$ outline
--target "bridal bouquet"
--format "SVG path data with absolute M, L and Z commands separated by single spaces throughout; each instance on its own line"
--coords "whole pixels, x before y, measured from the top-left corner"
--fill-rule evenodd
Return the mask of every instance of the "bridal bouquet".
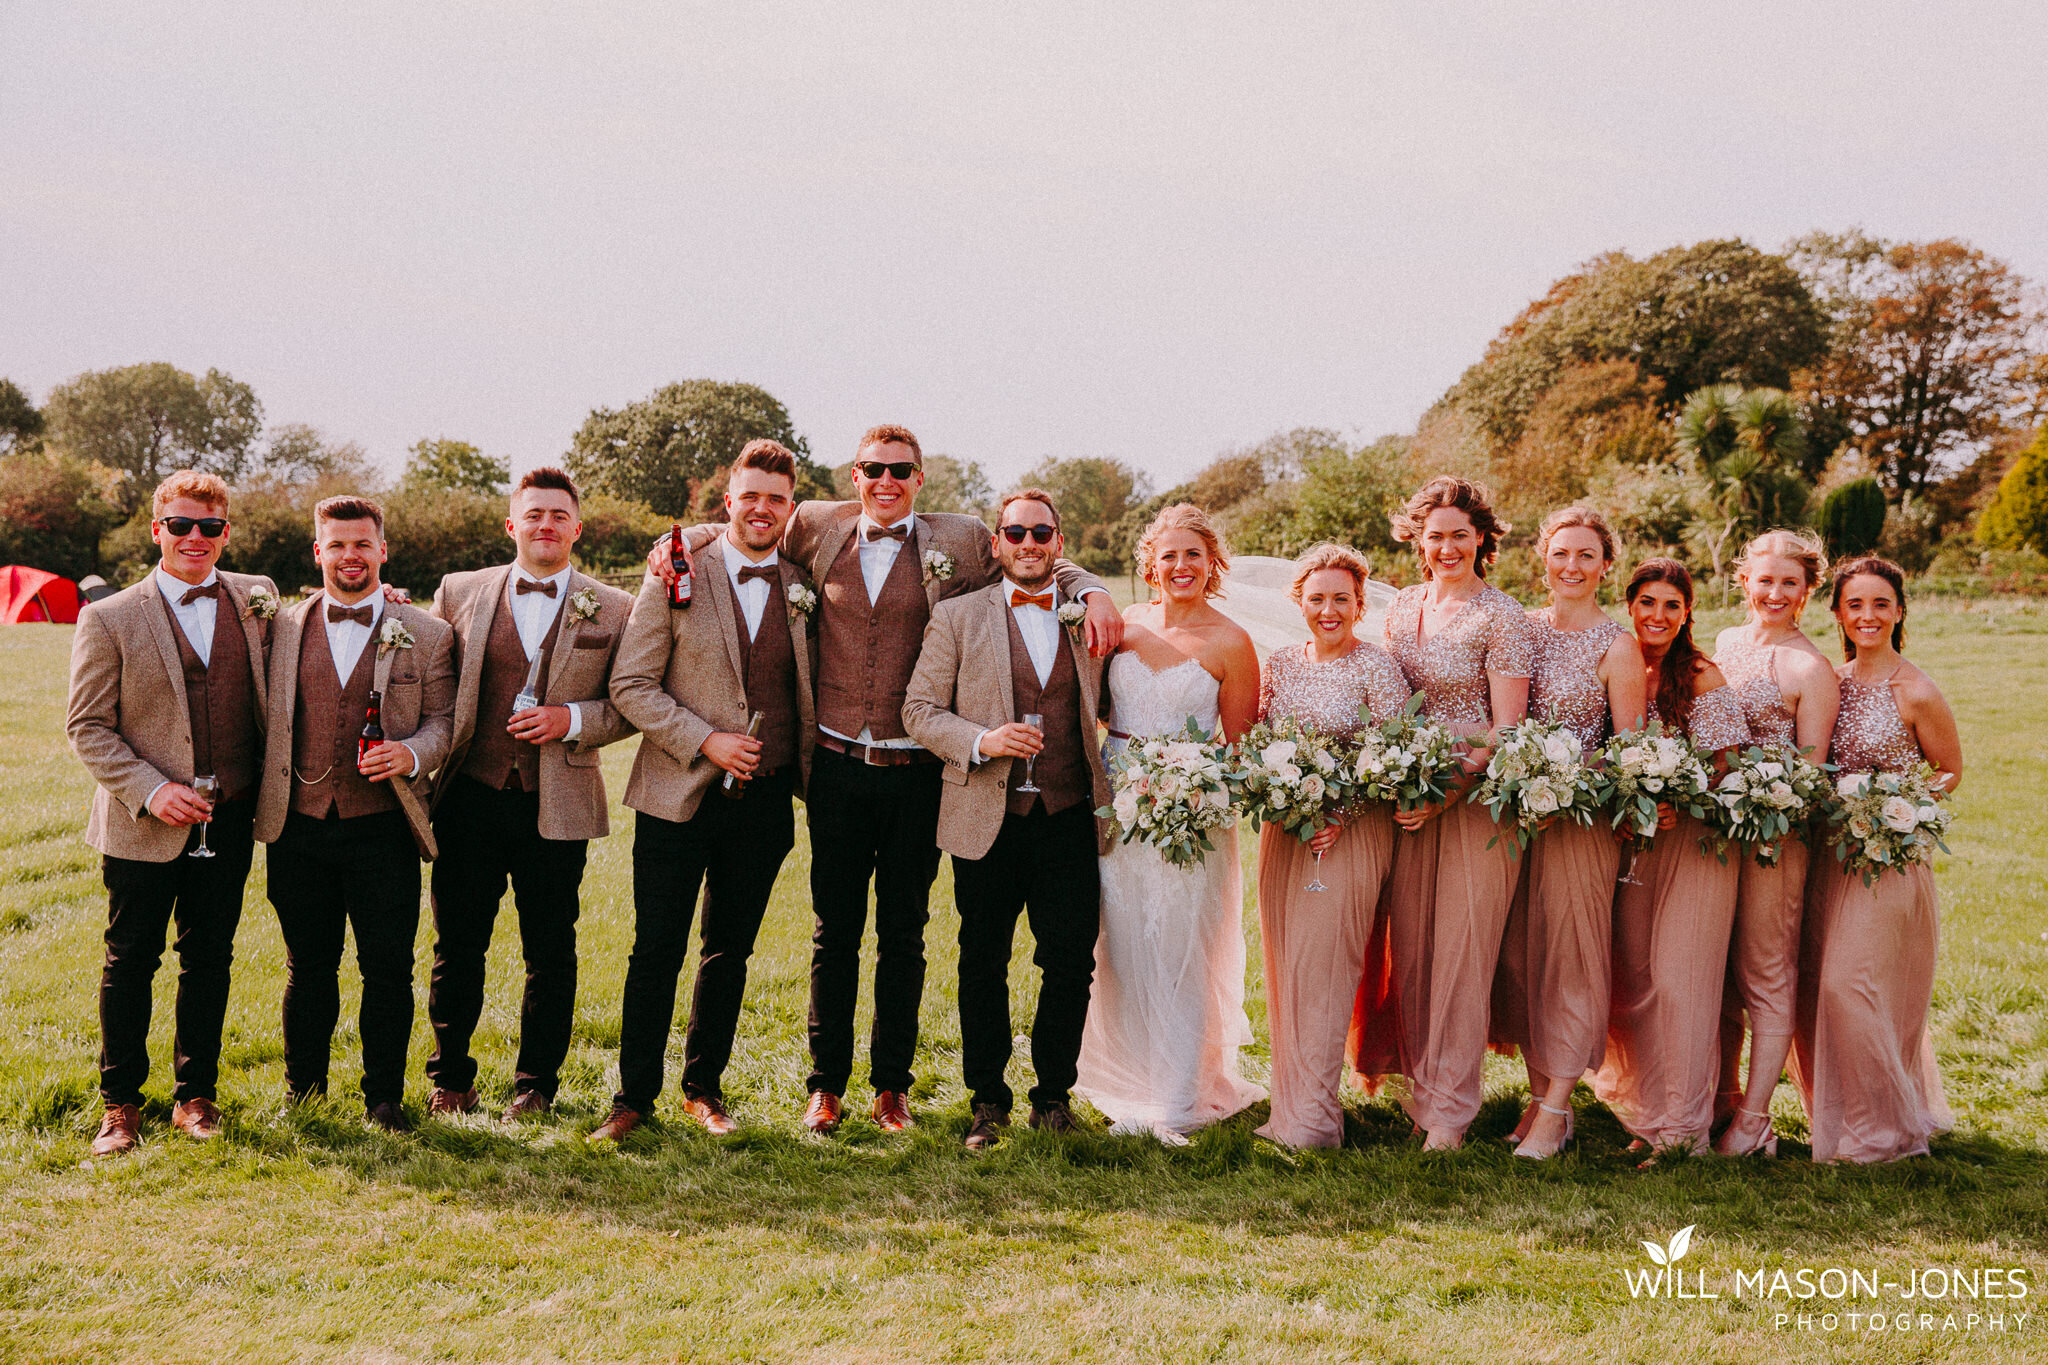
M 1799 753 L 1751 746 L 1733 755 L 1727 772 L 1714 784 L 1708 809 L 1709 847 L 1725 860 L 1728 843 L 1746 844 L 1762 866 L 1776 865 L 1789 833 L 1825 808 L 1832 789 L 1825 770 Z
M 1228 751 L 1190 720 L 1183 734 L 1131 741 L 1112 761 L 1110 775 L 1114 791 L 1112 803 L 1095 814 L 1113 822 L 1112 834 L 1122 841 L 1143 840 L 1176 866 L 1192 866 L 1214 849 L 1208 831 L 1235 822 Z
M 1354 795 L 1350 768 L 1332 740 L 1293 717 L 1285 717 L 1253 726 L 1232 748 L 1228 781 L 1235 794 L 1235 804 L 1248 816 L 1254 829 L 1270 822 L 1306 841 L 1335 820 Z
M 1373 725 L 1369 708 L 1361 704 L 1360 713 L 1366 724 L 1353 739 L 1356 746 L 1350 764 L 1355 800 L 1392 802 L 1403 811 L 1443 802 L 1461 775 L 1461 756 L 1457 746 L 1459 737 L 1444 727 L 1420 718 L 1422 693 L 1411 695 L 1401 714 L 1380 725 Z
M 1883 871 L 1931 861 L 1934 850 L 1949 851 L 1943 839 L 1953 815 L 1937 798 L 1934 768 L 1923 763 L 1906 772 L 1878 773 L 1856 772 L 1845 774 L 1835 784 L 1835 798 L 1827 808 L 1835 855 L 1845 868 L 1859 873 L 1866 885 L 1875 883 Z
M 1502 832 L 1513 838 L 1515 855 L 1526 848 L 1538 827 L 1561 816 L 1589 826 L 1600 804 L 1601 779 L 1586 763 L 1579 737 L 1567 726 L 1529 719 L 1503 729 L 1496 738 L 1483 779 L 1467 799 L 1485 805 Z M 1502 836 L 1497 832 L 1488 848 Z
M 1610 738 L 1600 754 L 1598 804 L 1609 810 L 1612 825 L 1647 841 L 1657 833 L 1657 806 L 1662 801 L 1697 819 L 1706 819 L 1711 779 L 1705 755 L 1679 731 L 1666 732 L 1660 722 L 1653 722 L 1644 729 Z

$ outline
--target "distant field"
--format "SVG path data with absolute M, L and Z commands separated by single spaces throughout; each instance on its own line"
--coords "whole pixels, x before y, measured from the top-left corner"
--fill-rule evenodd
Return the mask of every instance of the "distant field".
M 1653 1268 L 1638 1243 L 1698 1226 L 1685 1268 L 1714 1288 L 1737 1267 L 1857 1266 L 1900 1279 L 1919 1267 L 2024 1266 L 2036 1291 L 2048 1277 L 2048 610 L 1981 603 L 1975 609 L 1916 609 L 1908 652 L 1943 684 L 1961 717 L 1968 764 L 1951 856 L 1938 864 L 1946 924 L 1935 1006 L 1938 1049 L 1960 1125 L 1929 1157 L 1882 1169 L 1816 1169 L 1796 1142 L 1779 1162 L 1680 1160 L 1649 1174 L 1633 1171 L 1618 1126 L 1581 1089 L 1581 1141 L 1561 1160 L 1535 1167 L 1492 1140 L 1516 1115 L 1520 1065 L 1494 1061 L 1488 1105 L 1466 1151 L 1423 1156 L 1392 1105 L 1355 1096 L 1345 1150 L 1294 1156 L 1251 1138 L 1263 1106 L 1173 1152 L 1142 1139 L 1017 1137 L 984 1159 L 963 1155 L 950 874 L 937 887 L 913 1133 L 891 1139 L 863 1120 L 826 1142 L 802 1134 L 808 849 L 801 843 L 784 869 L 755 966 L 727 1091 L 744 1130 L 720 1142 L 669 1113 L 619 1154 L 591 1153 L 579 1138 L 605 1111 L 615 1078 L 619 996 L 630 935 L 630 812 L 614 811 L 616 836 L 594 846 L 585 891 L 577 1033 L 556 1120 L 516 1131 L 478 1117 L 391 1138 L 362 1128 L 349 986 L 329 1105 L 285 1110 L 278 1019 L 284 957 L 258 857 L 239 941 L 222 1088 L 230 1136 L 203 1149 L 168 1135 L 169 970 L 161 975 L 145 1148 L 126 1161 L 85 1160 L 97 1116 L 95 994 L 105 905 L 95 856 L 80 840 L 89 783 L 61 737 L 69 627 L 0 629 L 0 1358 L 19 1360 L 1153 1359 L 1200 1360 L 2040 1360 L 2048 1356 L 2033 1299 L 1957 1305 L 2007 1315 L 2008 1330 L 1780 1331 L 1774 1314 L 1821 1307 L 1734 1300 L 1632 1301 L 1622 1271 Z M 479 1049 L 488 1102 L 507 1099 L 520 968 L 508 916 L 495 949 Z M 410 1103 L 424 1115 L 426 928 L 422 918 Z M 1255 916 L 1246 914 L 1254 1027 L 1264 1037 Z M 1034 990 L 1021 947 L 1012 989 L 1021 1028 Z M 615 796 L 632 757 L 627 742 L 604 765 Z M 1781 1130 L 1805 1133 L 1787 1087 L 1777 1102 Z

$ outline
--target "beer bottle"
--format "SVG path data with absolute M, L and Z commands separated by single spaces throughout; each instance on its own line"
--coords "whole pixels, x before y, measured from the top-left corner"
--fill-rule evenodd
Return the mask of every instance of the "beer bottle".
M 670 585 L 669 596 L 670 606 L 675 609 L 687 609 L 691 604 L 693 593 L 693 583 L 683 539 L 683 532 L 679 523 L 672 523 L 670 546 L 671 564 L 676 574 Z
M 359 770 L 370 751 L 386 739 L 381 723 L 381 693 L 373 690 L 369 694 L 365 723 L 361 731 L 358 744 L 357 765 Z

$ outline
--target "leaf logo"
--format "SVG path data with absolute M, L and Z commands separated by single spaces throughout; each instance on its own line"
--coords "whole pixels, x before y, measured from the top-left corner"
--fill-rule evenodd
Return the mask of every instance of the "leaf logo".
M 1650 1259 L 1659 1266 L 1674 1265 L 1688 1253 L 1695 1225 L 1685 1226 L 1672 1235 L 1667 1248 L 1646 1240 L 1641 1243 Z

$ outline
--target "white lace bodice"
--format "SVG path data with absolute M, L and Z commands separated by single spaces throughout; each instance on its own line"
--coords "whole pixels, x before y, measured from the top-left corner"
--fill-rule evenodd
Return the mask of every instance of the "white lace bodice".
M 1155 673 L 1133 652 L 1120 652 L 1112 658 L 1109 668 L 1109 689 L 1111 702 L 1110 729 L 1141 739 L 1183 731 L 1190 717 L 1206 732 L 1215 733 L 1220 719 L 1220 683 L 1196 659 L 1190 658 Z

